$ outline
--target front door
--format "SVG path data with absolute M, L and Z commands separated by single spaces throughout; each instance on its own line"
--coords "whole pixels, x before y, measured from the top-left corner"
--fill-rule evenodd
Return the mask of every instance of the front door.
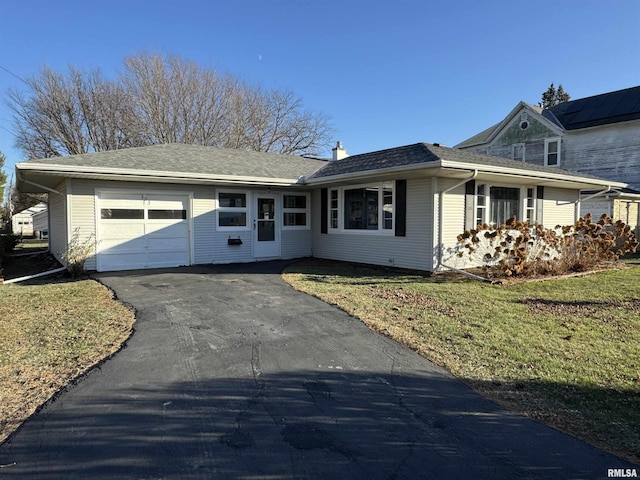
M 266 194 L 255 196 L 255 213 L 253 229 L 254 229 L 254 257 L 280 257 L 280 235 L 279 226 L 277 222 L 277 198 L 273 195 Z

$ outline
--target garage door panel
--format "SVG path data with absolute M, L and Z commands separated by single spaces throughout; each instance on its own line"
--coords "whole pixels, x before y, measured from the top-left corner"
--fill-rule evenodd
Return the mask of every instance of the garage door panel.
M 186 195 L 158 194 L 131 194 L 116 192 L 103 192 L 100 196 L 100 215 L 98 267 L 101 271 L 165 267 L 189 265 L 191 248 L 188 212 L 189 199 Z M 144 215 L 129 218 L 125 215 L 133 215 L 139 207 Z
M 146 203 L 148 208 L 155 209 L 166 209 L 170 210 L 179 209 L 186 210 L 188 205 L 186 199 L 180 198 L 172 199 L 162 198 L 155 196 L 148 196 Z
M 155 235 L 169 237 L 183 237 L 188 235 L 188 227 L 185 221 L 183 221 L 172 223 L 156 223 L 149 221 L 146 225 L 146 234 L 151 235 Z
M 125 223 L 106 221 L 101 222 L 100 234 L 102 239 L 115 238 L 129 238 L 145 235 L 145 225 L 142 223 L 133 223 L 129 222 Z
M 115 252 L 113 253 L 107 252 L 101 254 L 102 271 L 110 271 L 134 269 L 142 269 L 147 268 L 147 256 L 145 253 L 135 252 L 126 253 L 120 252 Z
M 169 251 L 167 252 L 148 252 L 147 258 L 148 262 L 156 268 L 159 267 L 169 267 L 190 265 L 189 255 L 183 252 Z
M 120 239 L 102 239 L 100 242 L 101 254 L 108 254 L 112 255 L 119 254 L 137 252 L 143 251 L 146 247 L 146 240 L 143 238 L 130 239 L 122 238 Z
M 124 209 L 131 208 L 143 208 L 144 201 L 141 195 L 113 194 L 102 194 L 100 200 L 101 208 L 120 208 Z
M 157 237 L 148 237 L 145 239 L 147 244 L 147 249 L 151 252 L 158 250 L 164 251 L 169 250 L 188 250 L 189 246 L 189 239 L 185 238 L 169 237 Z

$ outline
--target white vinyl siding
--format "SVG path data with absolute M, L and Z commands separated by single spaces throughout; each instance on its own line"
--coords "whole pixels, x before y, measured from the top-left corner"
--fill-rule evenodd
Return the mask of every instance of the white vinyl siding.
M 55 194 L 51 193 L 48 195 L 49 201 L 48 207 L 50 216 L 49 237 L 49 248 L 52 254 L 60 261 L 63 253 L 65 252 L 68 241 L 67 236 L 67 225 L 66 214 L 67 206 L 66 181 L 54 188 L 63 194 Z
M 202 264 L 213 263 L 214 259 L 213 253 L 216 247 L 216 232 L 215 191 L 213 188 L 191 187 L 193 192 L 192 205 L 192 213 L 193 217 L 192 226 L 193 252 L 194 264 Z
M 309 257 L 312 255 L 312 234 L 311 229 L 307 228 L 308 229 L 283 229 L 281 233 L 281 257 L 284 259 L 289 259 Z
M 437 245 L 440 239 L 437 235 L 438 224 L 436 218 L 436 223 L 434 229 L 436 232 L 436 237 L 434 241 L 434 269 L 438 266 L 437 256 L 438 248 L 442 248 L 442 259 L 445 264 L 454 266 L 448 256 L 449 250 L 457 245 L 457 237 L 465 231 L 465 185 L 463 184 L 456 188 L 447 192 L 442 196 L 443 206 L 441 210 L 443 214 L 442 223 L 442 245 Z M 460 182 L 460 179 L 445 179 L 439 178 L 435 180 L 436 186 L 436 203 L 440 197 L 437 192 L 445 190 Z M 441 211 L 437 206 L 436 212 Z
M 430 197 L 431 179 L 407 180 L 406 237 L 397 237 L 389 233 L 381 234 L 373 234 L 368 231 L 353 230 L 346 232 L 328 230 L 332 233 L 320 234 L 320 190 L 313 191 L 312 203 L 313 257 L 321 258 L 425 270 L 432 270 L 432 201 Z M 327 221 L 331 221 L 329 204 Z M 329 187 L 328 199 L 331 199 Z
M 542 224 L 547 228 L 553 229 L 558 225 L 571 225 L 576 221 L 575 216 L 576 202 L 579 198 L 578 191 L 555 188 L 549 187 L 545 187 L 543 205 L 543 215 Z

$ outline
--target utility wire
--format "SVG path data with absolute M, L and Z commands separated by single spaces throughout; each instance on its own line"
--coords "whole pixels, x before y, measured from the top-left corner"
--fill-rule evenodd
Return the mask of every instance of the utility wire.
M 19 76 L 8 69 L 0 65 L 0 69 L 11 75 L 16 78 L 22 82 L 26 84 L 28 84 L 28 82 Z

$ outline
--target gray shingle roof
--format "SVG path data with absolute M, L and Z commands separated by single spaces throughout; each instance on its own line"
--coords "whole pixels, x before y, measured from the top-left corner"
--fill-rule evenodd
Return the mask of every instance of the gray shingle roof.
M 473 145 L 485 143 L 490 136 L 494 131 L 501 123 L 498 123 L 477 134 L 470 138 L 456 145 L 456 148 L 462 148 Z
M 442 161 L 461 163 L 483 167 L 501 168 L 552 174 L 565 174 L 569 176 L 577 176 L 577 174 L 561 169 L 532 164 L 486 155 L 477 154 L 462 150 L 424 143 L 419 143 L 375 152 L 351 156 L 341 160 L 330 162 L 308 177 L 312 179 L 325 178 L 335 176 L 362 173 L 408 166 L 416 166 L 422 164 L 426 167 L 435 162 Z M 595 179 L 595 177 L 580 173 L 579 177 Z
M 520 162 L 493 156 L 476 154 L 463 150 L 424 143 L 409 145 L 347 157 L 340 160 L 330 161 L 275 154 L 179 144 L 166 144 L 71 156 L 32 160 L 16 165 L 25 173 L 30 170 L 56 176 L 91 175 L 107 176 L 130 175 L 150 178 L 163 177 L 168 180 L 179 178 L 183 181 L 205 180 L 209 182 L 232 180 L 239 183 L 268 183 L 278 180 L 283 184 L 331 182 L 345 177 L 358 178 L 381 172 L 418 168 L 440 167 L 458 169 L 474 169 L 496 173 L 523 174 L 537 172 L 536 176 L 563 176 L 570 180 L 577 179 L 597 179 L 597 177 L 582 174 L 578 175 L 565 170 Z M 305 182 L 297 181 L 304 176 Z
M 41 165 L 95 169 L 112 169 L 124 171 L 154 171 L 169 174 L 187 174 L 218 175 L 241 177 L 296 179 L 313 171 L 324 165 L 326 161 L 304 158 L 299 156 L 285 155 L 203 146 L 179 144 L 160 144 L 156 145 L 54 158 L 28 160 L 23 164 L 28 165 Z

